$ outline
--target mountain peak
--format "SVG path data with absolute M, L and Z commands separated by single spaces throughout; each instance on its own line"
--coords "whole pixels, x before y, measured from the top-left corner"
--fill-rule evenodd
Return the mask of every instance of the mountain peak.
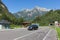
M 26 12 L 31 11 L 31 9 L 25 9 Z
M 42 11 L 49 11 L 50 9 L 45 8 L 37 6 L 36 5 L 34 9 L 36 9 Z
M 15 14 L 16 17 L 22 17 L 22 16 L 27 20 L 31 20 L 35 18 L 37 16 L 41 16 L 49 11 L 47 11 L 48 9 L 36 6 L 37 7 L 35 7 L 31 9 L 26 9 L 28 8 L 23 9 L 18 13 Z
M 33 7 L 35 8 L 30 9 L 26 8 L 21 11 L 23 11 L 28 12 L 29 10 L 29 12 L 33 10 L 44 11 L 49 11 L 50 9 L 45 8 L 37 6 Z
M 20 10 L 22 11 L 24 11 L 27 12 L 32 10 L 30 9 L 25 8 L 25 9 Z

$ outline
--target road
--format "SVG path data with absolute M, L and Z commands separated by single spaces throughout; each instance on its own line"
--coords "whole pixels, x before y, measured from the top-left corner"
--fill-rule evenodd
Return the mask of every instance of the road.
M 25 28 L 19 29 L 7 30 L 0 30 L 0 40 L 51 40 L 49 39 L 53 40 L 57 40 L 56 33 L 53 29 L 51 29 L 48 27 L 42 27 L 37 30 L 30 31 Z M 51 35 L 52 35 L 52 36 L 51 37 Z

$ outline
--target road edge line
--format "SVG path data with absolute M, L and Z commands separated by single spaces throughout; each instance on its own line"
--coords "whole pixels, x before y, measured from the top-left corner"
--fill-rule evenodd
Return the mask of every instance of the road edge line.
M 49 34 L 52 30 L 50 29 L 49 31 L 43 39 L 44 40 L 46 39 Z

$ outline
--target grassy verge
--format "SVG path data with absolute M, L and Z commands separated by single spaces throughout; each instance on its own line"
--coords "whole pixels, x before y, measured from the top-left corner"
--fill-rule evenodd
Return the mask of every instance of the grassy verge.
M 57 32 L 58 36 L 58 40 L 60 40 L 60 28 L 55 28 Z
M 53 26 L 52 28 L 56 30 L 57 31 L 58 39 L 59 40 L 60 40 L 60 28 L 58 27 Z
M 22 26 L 20 25 L 10 25 L 10 28 L 13 29 L 18 28 L 22 28 Z

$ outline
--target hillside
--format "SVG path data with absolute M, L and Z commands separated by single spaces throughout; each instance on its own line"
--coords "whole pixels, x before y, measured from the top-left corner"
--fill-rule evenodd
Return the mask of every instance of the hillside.
M 5 19 L 3 20 L 13 21 L 15 18 L 15 16 L 14 16 L 9 12 L 7 6 L 6 8 L 5 4 L 3 4 L 1 0 L 0 1 L 0 20 L 1 20 Z
M 35 17 L 34 23 L 35 21 L 39 23 L 41 24 L 39 25 L 49 25 L 49 23 L 54 23 L 54 21 L 59 21 L 60 23 L 60 10 L 59 9 L 57 10 L 51 10 L 44 15 L 40 17 L 36 18 Z M 39 20 L 38 21 L 38 19 L 39 19 Z

